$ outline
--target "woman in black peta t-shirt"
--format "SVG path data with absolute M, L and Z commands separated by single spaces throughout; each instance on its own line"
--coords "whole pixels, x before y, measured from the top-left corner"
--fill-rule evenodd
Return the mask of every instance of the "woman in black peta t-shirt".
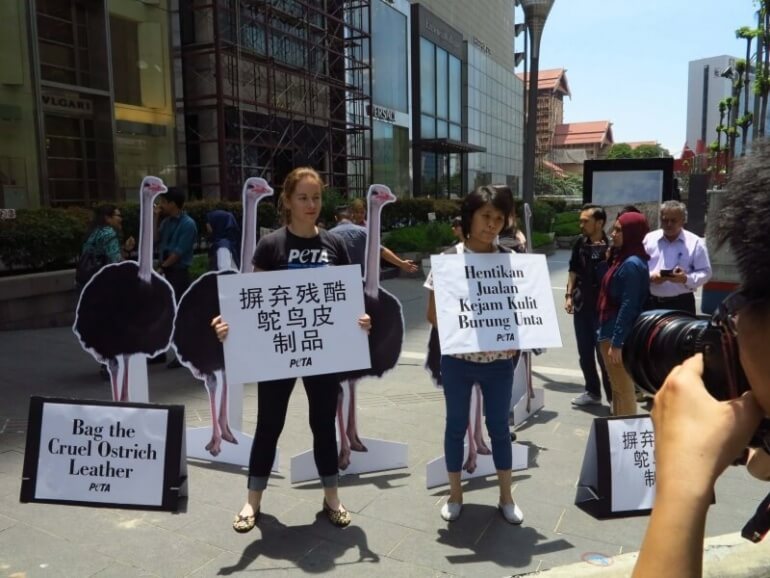
M 318 173 L 310 168 L 297 168 L 290 173 L 284 182 L 279 204 L 287 225 L 261 239 L 257 246 L 253 259 L 254 271 L 268 271 L 350 264 L 350 259 L 342 240 L 315 226 L 321 210 L 323 181 Z M 240 533 L 253 529 L 259 514 L 262 494 L 266 486 L 275 456 L 278 438 L 283 428 L 289 399 L 297 378 L 290 378 L 258 383 L 258 410 L 257 425 L 250 456 L 247 501 L 233 523 L 233 528 Z M 335 422 L 339 383 L 335 374 L 304 376 L 303 381 L 309 403 L 309 420 L 314 439 L 314 457 L 324 491 L 323 510 L 334 525 L 344 527 L 350 523 L 350 515 L 341 503 L 337 493 L 338 475 Z M 228 332 L 228 325 L 218 316 L 212 324 L 220 340 L 224 341 Z M 359 319 L 359 326 L 367 332 L 371 326 L 371 319 L 364 313 Z

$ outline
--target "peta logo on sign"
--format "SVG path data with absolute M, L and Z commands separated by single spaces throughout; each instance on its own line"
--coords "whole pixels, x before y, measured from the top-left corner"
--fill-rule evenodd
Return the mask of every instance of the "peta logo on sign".
M 326 249 L 305 249 L 301 250 L 297 249 L 291 249 L 289 253 L 288 263 L 290 268 L 303 267 L 310 267 L 327 265 L 329 261 L 328 253 Z

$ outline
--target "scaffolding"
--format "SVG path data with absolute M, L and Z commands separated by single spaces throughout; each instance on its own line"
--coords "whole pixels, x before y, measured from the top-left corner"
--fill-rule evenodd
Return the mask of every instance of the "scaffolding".
M 311 166 L 320 172 L 329 186 L 349 197 L 364 194 L 371 174 L 372 148 L 370 37 L 371 23 L 370 0 L 179 0 L 176 12 L 178 27 L 174 44 L 177 63 L 177 106 L 180 162 L 186 170 L 186 183 L 193 197 L 239 199 L 242 182 L 250 176 L 264 177 L 278 190 L 286 175 L 296 166 Z

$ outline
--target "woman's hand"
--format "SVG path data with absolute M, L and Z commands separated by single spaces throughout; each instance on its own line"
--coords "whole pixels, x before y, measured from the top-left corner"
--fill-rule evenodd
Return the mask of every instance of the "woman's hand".
M 215 331 L 216 335 L 220 342 L 224 342 L 228 334 L 229 330 L 229 326 L 226 322 L 225 323 L 220 315 L 211 320 L 211 325 Z
M 622 348 L 618 348 L 610 345 L 608 352 L 608 357 L 610 361 L 614 365 L 622 365 Z
M 368 314 L 364 313 L 363 315 L 358 318 L 358 324 L 360 328 L 364 330 L 368 334 L 372 328 L 371 318 Z
M 135 240 L 133 236 L 131 236 L 126 239 L 124 243 L 124 247 L 123 247 L 125 252 L 129 253 L 135 248 L 136 244 Z

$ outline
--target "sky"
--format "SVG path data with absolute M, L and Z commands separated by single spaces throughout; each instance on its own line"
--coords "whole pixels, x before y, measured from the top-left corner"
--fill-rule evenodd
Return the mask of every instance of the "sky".
M 754 0 L 555 0 L 545 26 L 541 42 L 540 69 L 565 68 L 572 98 L 565 98 L 564 123 L 610 119 L 615 142 L 657 141 L 678 158 L 686 137 L 688 63 L 693 60 L 726 54 L 745 58 L 746 40 L 735 39 L 735 30 L 743 26 L 756 26 Z M 523 35 L 517 38 L 516 50 L 522 50 Z M 524 20 L 520 7 L 515 18 L 518 23 Z

